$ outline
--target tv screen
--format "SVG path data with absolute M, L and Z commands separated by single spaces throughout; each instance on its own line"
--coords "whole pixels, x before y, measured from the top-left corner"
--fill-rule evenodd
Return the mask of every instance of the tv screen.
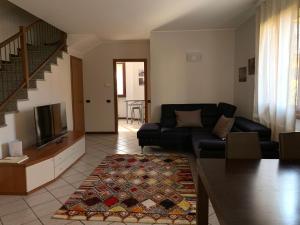
M 37 145 L 40 146 L 44 145 L 58 138 L 63 135 L 67 132 L 67 125 L 66 108 L 64 103 L 58 103 L 60 104 L 56 104 L 40 106 L 34 108 L 34 112 L 35 122 L 37 141 Z

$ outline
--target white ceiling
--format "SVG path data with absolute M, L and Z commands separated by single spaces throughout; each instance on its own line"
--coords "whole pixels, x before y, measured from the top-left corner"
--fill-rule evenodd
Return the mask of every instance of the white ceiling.
M 9 0 L 13 3 L 26 10 L 36 16 L 56 26 L 70 34 L 97 36 L 100 40 L 127 40 L 148 39 L 152 30 L 192 30 L 218 28 L 233 28 L 240 24 L 253 10 L 257 0 Z

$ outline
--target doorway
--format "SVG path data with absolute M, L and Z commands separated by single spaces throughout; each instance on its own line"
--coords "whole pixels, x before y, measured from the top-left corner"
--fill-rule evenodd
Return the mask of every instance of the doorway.
M 148 121 L 147 86 L 148 79 L 147 78 L 147 59 L 114 59 L 113 62 L 114 80 L 115 122 L 115 132 L 117 133 L 119 129 L 123 129 L 136 130 L 144 123 Z

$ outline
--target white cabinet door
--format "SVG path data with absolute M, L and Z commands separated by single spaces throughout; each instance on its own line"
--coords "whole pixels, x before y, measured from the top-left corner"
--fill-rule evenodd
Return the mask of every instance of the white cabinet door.
M 56 178 L 60 175 L 68 168 L 85 153 L 85 138 L 82 138 L 72 146 L 63 152 L 56 156 L 54 160 L 55 172 L 55 178 Z
M 28 192 L 54 179 L 54 162 L 53 158 L 46 160 L 34 165 L 30 166 L 26 168 L 26 177 L 27 185 L 26 183 L 27 188 L 27 192 Z

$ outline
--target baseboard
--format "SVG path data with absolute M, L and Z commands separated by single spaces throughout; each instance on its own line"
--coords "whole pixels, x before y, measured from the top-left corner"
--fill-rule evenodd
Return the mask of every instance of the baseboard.
M 126 117 L 118 117 L 118 119 L 125 119 L 126 121 Z M 139 119 L 138 118 L 134 118 L 133 120 L 138 121 Z M 128 120 L 131 120 L 131 118 L 128 118 Z
M 99 131 L 95 131 L 93 132 L 84 132 L 87 134 L 116 134 L 118 133 L 113 131 L 111 132 L 105 132 Z

